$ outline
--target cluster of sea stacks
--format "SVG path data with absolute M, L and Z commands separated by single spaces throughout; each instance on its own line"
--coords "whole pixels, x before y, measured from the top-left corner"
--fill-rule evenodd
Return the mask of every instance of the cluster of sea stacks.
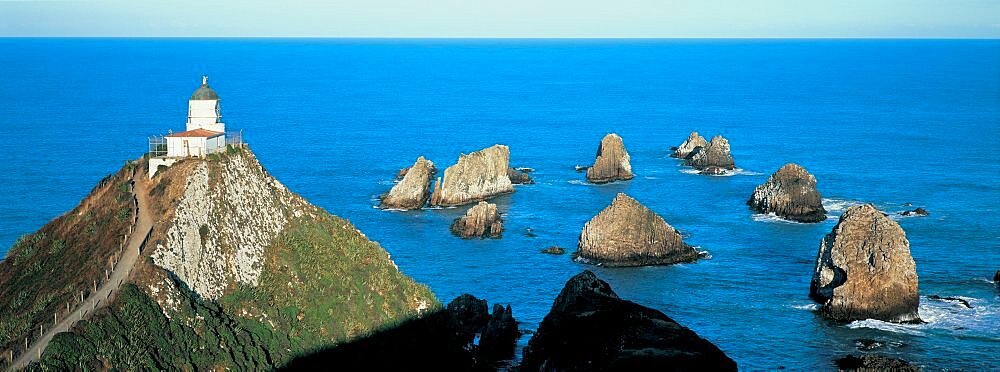
M 697 132 L 692 132 L 686 140 L 681 145 L 676 147 L 671 155 L 673 157 L 685 160 L 685 164 L 698 170 L 699 174 L 712 175 L 723 175 L 735 169 L 735 163 L 730 151 L 730 145 L 727 139 L 720 135 L 713 137 L 711 141 L 707 141 Z
M 623 369 L 660 364 L 669 370 L 677 366 L 710 366 L 714 369 L 735 369 L 735 364 L 709 343 L 658 312 L 618 299 L 606 284 L 587 271 L 569 281 L 525 351 L 523 370 Z M 821 240 L 808 296 L 821 304 L 820 313 L 831 319 L 844 322 L 871 318 L 892 322 L 920 322 L 917 276 L 906 235 L 898 223 L 870 204 L 848 207 L 832 231 Z M 435 173 L 432 163 L 422 158 L 402 174 L 402 179 L 382 200 L 383 208 L 416 209 L 425 205 L 448 206 L 479 202 L 451 225 L 452 232 L 464 238 L 499 237 L 504 227 L 496 205 L 485 202 L 488 198 L 513 191 L 512 183 L 531 183 L 530 176 L 509 166 L 509 149 L 498 145 L 463 156 L 438 179 L 431 193 L 429 184 Z M 703 254 L 683 241 L 681 234 L 660 216 L 625 193 L 618 193 L 611 203 L 583 226 L 573 258 L 582 263 L 618 267 L 674 264 L 695 261 Z M 799 164 L 787 163 L 754 190 L 747 203 L 751 211 L 801 223 L 815 223 L 828 220 L 815 177 Z M 706 175 L 722 175 L 736 169 L 728 140 L 720 134 L 707 141 L 695 131 L 670 154 Z M 634 179 L 629 155 L 621 137 L 612 132 L 601 139 L 593 165 L 585 168 L 587 181 L 597 184 Z M 629 319 L 613 326 L 602 324 L 600 319 Z M 900 215 L 928 215 L 922 207 Z M 561 254 L 564 248 L 548 247 L 542 253 Z M 667 346 L 672 353 L 662 355 L 651 350 Z M 657 332 L 667 329 L 676 334 L 666 339 Z M 681 352 L 677 349 L 681 342 L 692 350 Z M 624 349 L 613 345 L 630 345 Z

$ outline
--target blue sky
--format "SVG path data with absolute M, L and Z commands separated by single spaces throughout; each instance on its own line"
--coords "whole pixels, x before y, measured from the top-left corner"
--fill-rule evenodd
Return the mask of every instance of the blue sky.
M 774 0 L 752 1 L 690 0 L 382 0 L 276 1 L 140 0 L 0 0 L 0 36 L 300 36 L 331 37 L 861 37 L 1000 38 L 1000 0 Z

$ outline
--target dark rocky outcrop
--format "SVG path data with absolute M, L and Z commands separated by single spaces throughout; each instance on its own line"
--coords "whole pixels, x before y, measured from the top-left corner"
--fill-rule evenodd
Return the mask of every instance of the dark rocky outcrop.
M 993 278 L 994 282 L 999 286 L 1000 286 L 1000 270 L 997 270 Z
M 906 372 L 913 372 L 920 371 L 919 367 L 915 366 L 904 360 L 877 355 L 866 355 L 859 356 L 851 355 L 835 360 L 835 364 L 839 371 L 847 371 L 870 372 L 883 371 Z
M 710 167 L 716 167 L 728 170 L 734 170 L 735 166 L 733 158 L 730 152 L 730 145 L 727 139 L 720 135 L 714 137 L 705 147 L 695 149 L 688 157 L 686 164 L 700 170 Z
M 577 258 L 584 262 L 610 266 L 638 266 L 692 262 L 700 256 L 694 248 L 684 243 L 680 234 L 661 217 L 629 196 L 619 193 L 610 205 L 585 224 L 578 241 Z
M 399 181 L 403 179 L 408 171 L 409 171 L 410 167 L 407 167 L 400 169 L 397 173 L 394 178 L 394 181 Z
M 697 132 L 691 132 L 689 136 L 681 145 L 676 147 L 670 156 L 675 158 L 688 159 L 694 153 L 696 149 L 705 147 L 709 143 Z
M 541 250 L 541 253 L 551 254 L 556 255 L 560 255 L 565 253 L 565 249 L 557 246 L 551 246 Z
M 755 213 L 773 213 L 779 217 L 794 221 L 810 223 L 825 221 L 827 217 L 825 209 L 822 204 L 822 198 L 816 188 L 816 178 L 804 168 L 796 164 L 790 163 L 783 166 L 768 178 L 766 182 L 756 188 L 747 203 Z
M 597 152 L 594 164 L 586 172 L 586 177 L 589 182 L 596 183 L 606 183 L 621 180 L 631 180 L 634 176 L 631 169 L 630 161 L 630 157 L 625 148 L 621 137 L 614 133 L 607 135 L 602 139 Z
M 512 168 L 508 168 L 507 174 L 509 179 L 512 184 L 533 184 L 534 182 L 530 176 L 527 171 L 519 170 Z
M 961 306 L 967 309 L 971 309 L 973 306 L 967 300 L 957 297 L 950 296 L 930 295 L 928 299 L 941 301 L 948 302 Z
M 381 208 L 404 209 L 409 210 L 423 207 L 431 195 L 430 190 L 430 182 L 437 171 L 433 163 L 421 156 L 416 161 L 412 167 L 404 168 L 405 172 L 400 182 L 394 185 L 388 193 L 382 196 L 381 204 Z
M 487 300 L 479 299 L 470 294 L 462 294 L 454 299 L 447 305 L 446 309 L 454 317 L 456 326 L 463 332 L 470 334 L 477 333 L 486 326 L 490 318 L 488 304 Z
M 509 148 L 503 144 L 494 146 L 467 154 L 462 154 L 456 163 L 445 170 L 443 180 L 439 177 L 435 184 L 434 191 L 431 198 L 431 205 L 448 206 L 456 206 L 484 200 L 495 196 L 515 192 L 508 174 L 509 167 Z
M 909 244 L 905 233 L 897 223 L 884 215 L 870 204 L 851 206 L 843 214 L 831 233 L 822 239 L 816 261 L 816 265 L 810 287 L 810 297 L 822 305 L 821 314 L 838 321 L 850 321 L 870 318 L 893 322 L 920 322 L 918 314 L 919 297 L 918 292 L 918 280 L 914 261 L 910 254 Z
M 904 216 L 928 216 L 929 212 L 925 209 L 921 207 L 915 208 L 917 209 L 902 212 L 901 215 Z
M 495 371 L 498 365 L 510 365 L 502 360 L 510 360 L 516 343 L 520 335 L 509 305 L 490 317 L 486 301 L 464 293 L 443 308 L 412 318 L 352 341 L 337 344 L 301 355 L 279 369 L 291 371 L 309 370 L 386 371 L 406 370 L 479 371 Z M 475 344 L 476 334 L 481 335 L 479 345 Z M 243 368 L 252 370 L 265 368 Z
M 451 226 L 451 231 L 455 234 L 463 238 L 499 238 L 503 230 L 502 220 L 495 204 L 482 201 L 476 205 L 469 209 L 465 215 L 456 219 Z
M 574 169 L 576 172 L 586 172 L 590 167 L 591 166 L 587 166 L 576 165 L 575 164 Z
M 584 271 L 569 280 L 558 296 L 525 350 L 521 367 L 522 371 L 590 371 L 737 370 L 737 364 L 714 345 L 659 311 L 619 298 L 607 283 L 599 279 L 591 271 Z
M 518 329 L 517 323 L 513 316 L 510 304 L 505 307 L 499 304 L 494 304 L 493 311 L 485 328 L 482 330 L 478 349 L 480 357 L 484 359 L 492 360 L 511 359 L 514 355 L 514 348 L 516 341 L 521 335 Z

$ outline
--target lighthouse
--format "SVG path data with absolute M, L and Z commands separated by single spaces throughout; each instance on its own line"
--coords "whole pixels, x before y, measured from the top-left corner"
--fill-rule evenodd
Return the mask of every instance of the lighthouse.
M 228 143 L 225 129 L 225 125 L 222 121 L 220 98 L 216 91 L 208 85 L 208 76 L 202 76 L 202 83 L 192 94 L 189 99 L 186 126 L 184 131 L 160 136 L 154 136 L 149 138 L 149 177 L 153 176 L 162 166 L 168 167 L 180 159 L 192 157 L 202 157 L 225 150 Z M 235 145 L 242 141 L 240 133 L 234 133 Z

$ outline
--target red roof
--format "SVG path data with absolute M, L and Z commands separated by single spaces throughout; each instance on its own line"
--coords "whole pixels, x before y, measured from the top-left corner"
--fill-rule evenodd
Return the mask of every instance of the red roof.
M 218 132 L 208 130 L 201 128 L 196 129 L 171 134 L 166 137 L 205 137 L 209 138 L 221 135 L 224 133 Z

